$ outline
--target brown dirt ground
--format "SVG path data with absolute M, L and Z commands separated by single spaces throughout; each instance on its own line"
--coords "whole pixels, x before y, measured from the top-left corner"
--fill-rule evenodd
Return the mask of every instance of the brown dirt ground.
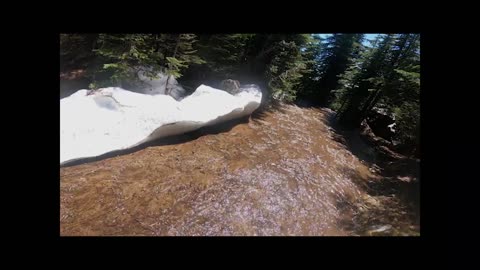
M 382 177 L 370 168 L 368 164 L 352 154 L 346 145 L 339 142 L 338 136 L 326 122 L 331 113 L 327 110 L 302 108 L 292 105 L 281 105 L 277 109 L 263 113 L 221 132 L 206 132 L 177 144 L 154 144 L 137 151 L 78 165 L 60 168 L 60 235 L 65 236 L 160 236 L 173 235 L 202 236 L 225 235 L 315 235 L 319 236 L 368 235 L 419 235 L 419 226 L 397 195 L 373 194 L 365 188 L 366 184 L 382 181 Z M 373 232 L 374 226 L 391 225 L 391 229 L 381 233 Z

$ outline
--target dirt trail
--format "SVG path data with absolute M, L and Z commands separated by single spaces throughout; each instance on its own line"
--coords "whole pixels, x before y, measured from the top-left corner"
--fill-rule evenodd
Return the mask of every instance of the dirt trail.
M 300 108 L 292 105 L 282 105 L 277 110 L 264 113 L 246 123 L 238 124 L 228 131 L 216 134 L 208 134 L 179 144 L 151 146 L 129 154 L 60 169 L 61 207 L 60 215 L 61 235 L 272 235 L 388 235 L 418 235 L 419 228 L 411 220 L 410 215 L 395 196 L 372 196 L 362 187 L 364 183 L 382 180 L 336 139 L 336 135 L 326 121 L 331 114 L 328 110 Z

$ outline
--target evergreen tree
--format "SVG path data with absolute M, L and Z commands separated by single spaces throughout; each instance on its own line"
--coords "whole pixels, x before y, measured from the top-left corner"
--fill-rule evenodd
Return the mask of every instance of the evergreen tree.
M 323 105 L 327 105 L 330 100 L 332 90 L 336 90 L 338 86 L 339 76 L 344 73 L 353 60 L 358 57 L 363 47 L 362 47 L 361 43 L 363 39 L 363 34 L 334 34 L 327 38 L 321 57 L 320 79 L 316 88 L 316 93 L 315 98 L 317 102 Z
M 344 75 L 340 76 L 342 84 L 339 90 L 344 98 L 341 108 L 338 113 L 340 116 L 340 122 L 347 126 L 353 127 L 358 126 L 363 119 L 362 110 L 364 104 L 370 104 L 366 100 L 370 96 L 374 96 L 377 92 L 378 88 L 384 83 L 384 77 L 386 60 L 394 38 L 393 34 L 380 37 L 377 43 L 378 47 L 368 50 L 363 54 L 359 62 L 353 62 Z
M 300 83 L 298 93 L 302 98 L 310 98 L 314 96 L 315 90 L 318 86 L 319 81 L 320 77 L 321 57 L 322 49 L 322 38 L 318 35 L 312 34 L 309 38 L 302 52 L 303 58 L 305 62 L 306 68 Z
M 247 41 L 253 35 L 237 34 L 224 34 L 220 35 L 211 35 L 208 39 L 208 43 L 203 46 L 203 54 L 207 55 L 206 58 L 211 60 L 207 65 L 215 72 L 224 74 L 227 79 L 238 73 L 239 67 L 245 60 L 245 49 Z
M 302 34 L 223 34 L 221 35 L 204 35 L 199 37 L 199 55 L 207 61 L 201 72 L 203 74 L 202 79 L 212 79 L 218 81 L 228 78 L 244 80 L 260 83 L 265 82 L 264 86 L 275 99 L 291 101 L 295 99 L 296 93 L 301 82 L 300 80 L 306 70 L 306 62 L 302 51 L 311 38 L 310 35 Z M 200 68 L 195 67 L 189 70 L 190 74 L 194 70 L 198 73 Z M 268 100 L 267 96 L 264 100 Z
M 211 34 L 207 35 L 199 35 L 197 46 L 199 56 L 206 61 L 206 65 L 192 65 L 186 72 L 187 80 L 194 80 L 205 83 L 207 81 L 218 81 L 229 78 L 232 79 L 238 79 L 238 78 L 242 72 L 242 68 L 246 61 L 245 55 L 246 51 L 246 45 L 248 41 L 253 35 L 251 34 Z
M 85 68 L 87 62 L 92 60 L 94 56 L 93 49 L 96 43 L 99 34 L 60 34 L 60 66 L 61 70 L 67 70 L 77 68 Z
M 94 79 L 94 83 L 91 87 L 96 88 L 105 85 L 121 85 L 124 80 L 133 83 L 138 82 L 138 71 L 143 71 L 147 77 L 154 78 L 159 72 L 163 72 L 169 75 L 177 78 L 181 76 L 181 71 L 192 63 L 199 64 L 204 62 L 195 52 L 193 45 L 196 36 L 192 34 L 162 34 L 158 35 L 146 34 L 100 34 L 97 42 L 99 47 L 93 51 L 100 57 L 98 63 L 92 67 L 94 75 L 100 75 L 100 79 Z
M 196 40 L 196 35 L 192 34 L 177 34 L 174 39 L 174 42 L 171 43 L 173 47 L 173 51 L 170 55 L 165 58 L 167 63 L 167 67 L 164 72 L 167 74 L 166 87 L 166 94 L 169 94 L 170 89 L 168 89 L 170 77 L 172 76 L 178 78 L 182 76 L 181 71 L 184 69 L 188 68 L 190 64 L 203 64 L 206 62 L 196 54 L 196 50 L 193 49 L 193 44 Z M 166 53 L 165 56 L 169 52 L 171 52 L 171 50 L 166 49 Z
M 397 133 L 396 139 L 403 145 L 414 146 L 409 149 L 410 153 L 418 156 L 419 152 L 420 112 L 420 34 L 401 34 L 398 43 L 393 47 L 396 51 L 394 60 L 396 60 L 394 65 L 390 83 L 386 88 L 383 97 L 380 101 L 385 106 L 391 109 L 395 117 Z
M 306 41 L 307 37 L 301 37 L 304 39 L 300 39 L 288 41 L 282 40 L 276 43 L 273 47 L 272 54 L 272 58 L 268 64 L 265 76 L 274 99 L 280 100 L 291 101 L 295 100 L 297 91 L 303 74 L 306 70 L 306 64 L 301 52 L 302 47 Z
M 420 65 L 420 51 L 419 46 L 420 36 L 416 34 L 387 34 L 379 37 L 374 43 L 375 47 L 366 51 L 358 62 L 351 65 L 341 77 L 341 86 L 338 90 L 335 105 L 338 110 L 339 120 L 344 126 L 355 127 L 359 125 L 375 107 L 380 107 L 395 117 L 397 125 L 397 139 L 403 144 L 418 145 L 419 125 Z

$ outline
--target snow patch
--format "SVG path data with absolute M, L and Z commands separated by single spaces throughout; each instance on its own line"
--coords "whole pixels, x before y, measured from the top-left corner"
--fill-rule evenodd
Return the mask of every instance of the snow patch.
M 242 117 L 250 114 L 259 107 L 262 95 L 260 89 L 253 85 L 242 88 L 240 92 L 234 95 L 202 84 L 189 96 L 180 101 L 175 100 L 172 96 L 160 94 L 155 95 L 138 93 L 115 87 L 104 88 L 89 94 L 89 90 L 80 90 L 70 96 L 60 100 L 60 164 L 77 159 L 98 156 L 112 151 L 130 148 L 145 142 L 168 136 L 180 134 L 192 131 L 202 127 Z

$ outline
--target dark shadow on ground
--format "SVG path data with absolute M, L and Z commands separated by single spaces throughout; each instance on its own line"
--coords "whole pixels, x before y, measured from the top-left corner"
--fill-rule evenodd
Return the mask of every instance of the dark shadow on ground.
M 313 101 L 306 98 L 299 98 L 295 100 L 295 105 L 302 108 L 323 108 L 320 104 L 313 102 Z
M 284 109 L 284 108 L 281 103 L 274 101 L 272 101 L 267 104 L 266 105 L 262 104 L 260 106 L 257 110 L 252 113 L 251 118 L 251 119 L 255 121 L 260 120 L 264 120 L 265 116 L 266 118 L 267 113 L 274 113 L 272 112 L 284 114 L 288 112 Z
M 129 149 L 113 151 L 96 157 L 84 158 L 66 163 L 60 166 L 63 167 L 75 166 L 81 164 L 99 161 L 105 159 L 122 155 L 130 154 L 149 147 L 166 145 L 179 144 L 194 140 L 202 136 L 212 134 L 217 134 L 227 132 L 237 125 L 244 123 L 248 123 L 250 116 L 246 116 L 244 117 L 227 121 L 223 123 L 217 124 L 210 126 L 203 127 L 197 130 L 183 134 L 175 135 L 159 139 L 145 143 Z
M 344 168 L 342 173 L 353 181 L 369 195 L 375 199 L 370 199 L 372 205 L 365 205 L 365 201 L 361 202 L 358 198 L 348 198 L 337 195 L 337 207 L 347 216 L 351 215 L 353 218 L 342 221 L 339 225 L 360 235 L 371 235 L 364 229 L 387 224 L 393 227 L 382 232 L 375 232 L 374 235 L 418 235 L 420 220 L 420 160 L 407 157 L 394 152 L 384 145 L 375 142 L 359 129 L 349 130 L 343 128 L 336 123 L 335 112 L 323 108 L 327 116 L 323 122 L 334 130 L 333 139 L 370 167 L 373 177 L 366 179 L 362 178 L 356 170 L 349 168 Z M 375 200 L 383 202 L 375 205 Z
M 230 120 L 222 123 L 204 127 L 194 131 L 182 134 L 170 136 L 142 144 L 135 147 L 124 150 L 119 150 L 110 152 L 96 157 L 86 158 L 71 161 L 61 165 L 61 167 L 66 167 L 79 165 L 87 163 L 94 162 L 117 156 L 129 154 L 153 146 L 157 146 L 179 144 L 194 140 L 205 135 L 222 133 L 230 131 L 236 125 L 244 123 L 248 123 L 250 119 L 253 121 L 263 120 L 267 112 L 286 113 L 280 103 L 271 102 L 268 106 L 261 107 L 252 113 L 252 115 L 243 117 L 238 119 Z
M 352 232 L 357 235 L 376 236 L 415 236 L 420 234 L 419 206 L 413 197 L 411 192 L 412 188 L 406 183 L 401 183 L 389 181 L 381 178 L 375 180 L 361 178 L 354 169 L 344 168 L 345 175 L 366 191 L 369 197 L 361 198 L 348 197 L 341 194 L 336 194 L 336 207 L 343 213 L 342 216 L 349 217 L 339 221 L 338 225 L 344 229 Z

